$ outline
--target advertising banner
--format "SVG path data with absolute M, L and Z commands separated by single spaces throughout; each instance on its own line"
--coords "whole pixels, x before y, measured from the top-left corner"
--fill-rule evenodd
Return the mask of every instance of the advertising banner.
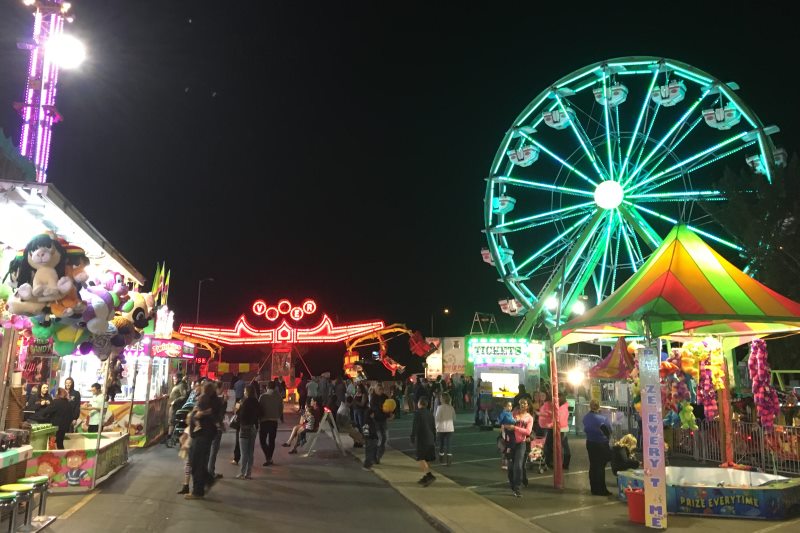
M 645 522 L 647 527 L 663 529 L 667 528 L 667 505 L 665 455 L 663 434 L 662 407 L 659 374 L 660 357 L 657 351 L 651 348 L 642 348 L 638 350 L 641 396 L 641 415 L 644 426 L 643 430 L 642 455 L 644 474 Z
M 452 375 L 456 374 L 463 375 L 465 371 L 466 354 L 464 337 L 448 337 L 444 339 L 444 348 L 442 354 L 442 371 L 444 375 Z

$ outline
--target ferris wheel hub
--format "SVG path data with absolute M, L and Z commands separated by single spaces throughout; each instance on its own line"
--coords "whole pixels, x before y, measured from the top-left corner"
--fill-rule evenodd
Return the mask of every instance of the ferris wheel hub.
M 603 209 L 615 209 L 623 202 L 624 192 L 619 182 L 611 180 L 607 180 L 600 183 L 596 188 L 594 192 L 594 200 L 597 206 Z

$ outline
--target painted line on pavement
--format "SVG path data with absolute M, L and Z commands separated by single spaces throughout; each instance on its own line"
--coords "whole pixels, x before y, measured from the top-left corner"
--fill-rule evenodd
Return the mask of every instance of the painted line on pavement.
M 525 519 L 530 521 L 569 514 L 580 511 L 601 507 L 613 505 L 618 505 L 622 502 L 616 501 L 607 502 L 586 506 L 556 512 L 543 514 L 527 518 Z
M 465 463 L 483 462 L 490 461 L 495 461 L 499 462 L 501 460 L 500 459 L 496 457 L 491 457 L 493 458 L 488 458 L 469 460 L 453 462 L 450 464 L 453 465 Z
M 464 487 L 469 490 L 473 490 L 478 488 L 482 488 L 508 484 L 508 480 L 503 481 L 481 485 L 470 486 Z M 530 482 L 530 480 L 546 479 L 550 479 L 553 477 L 553 473 L 546 475 L 542 475 L 528 478 Z M 590 472 L 587 470 L 581 470 L 579 471 L 564 472 L 564 476 L 580 474 L 584 474 Z
M 484 443 L 479 443 L 460 445 L 451 445 L 451 449 L 456 449 L 475 446 L 493 446 L 496 448 L 496 443 L 488 443 L 482 442 Z M 411 448 L 407 449 L 396 450 L 402 452 L 407 452 L 416 451 L 416 448 Z
M 761 529 L 755 531 L 752 533 L 766 533 L 780 529 L 786 526 L 789 526 L 795 524 L 800 524 L 800 519 L 796 519 L 791 521 L 777 524 Z
M 59 520 L 63 520 L 68 518 L 78 511 L 87 504 L 95 497 L 101 492 L 99 490 L 95 489 L 96 490 L 86 495 L 79 501 L 58 517 Z

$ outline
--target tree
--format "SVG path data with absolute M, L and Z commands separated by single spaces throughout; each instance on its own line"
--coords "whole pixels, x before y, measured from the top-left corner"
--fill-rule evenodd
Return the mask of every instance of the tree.
M 772 185 L 768 183 L 764 176 L 744 171 L 736 173 L 727 168 L 716 187 L 729 199 L 727 203 L 706 202 L 703 206 L 713 218 L 739 240 L 745 250 L 735 262 L 745 266 L 747 273 L 771 289 L 796 301 L 800 301 L 800 161 L 794 153 L 787 166 L 774 172 Z M 774 369 L 800 369 L 800 335 L 790 335 L 769 342 L 769 359 Z M 747 350 L 741 350 L 740 358 Z

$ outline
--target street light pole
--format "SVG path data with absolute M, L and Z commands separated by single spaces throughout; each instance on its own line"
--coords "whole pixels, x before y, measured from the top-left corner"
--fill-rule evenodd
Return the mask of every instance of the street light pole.
M 430 336 L 434 338 L 434 318 L 435 312 L 431 312 L 431 331 Z M 449 308 L 445 308 L 441 310 L 444 315 L 449 315 L 450 311 Z
M 205 278 L 198 281 L 197 301 L 196 308 L 196 319 L 195 324 L 199 324 L 199 315 L 200 309 L 201 293 L 202 283 L 206 281 L 214 282 L 215 280 L 212 278 Z

